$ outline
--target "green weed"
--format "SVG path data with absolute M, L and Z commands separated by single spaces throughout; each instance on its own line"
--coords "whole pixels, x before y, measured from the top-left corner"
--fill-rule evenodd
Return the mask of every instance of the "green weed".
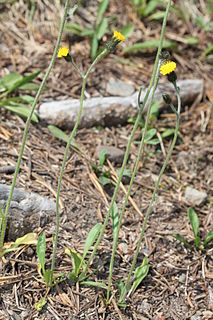
M 191 208 L 189 208 L 188 211 L 188 218 L 193 231 L 194 236 L 194 240 L 193 245 L 197 251 L 198 250 L 205 251 L 209 242 L 213 240 L 213 229 L 209 231 L 209 232 L 203 241 L 199 235 L 199 220 L 198 216 L 195 211 Z M 185 248 L 192 248 L 192 244 L 188 241 L 181 235 L 178 233 L 176 234 L 171 235 L 180 242 L 183 243 Z
M 28 117 L 31 111 L 31 106 L 35 98 L 28 94 L 22 94 L 22 92 L 38 90 L 38 84 L 31 82 L 40 74 L 41 70 L 38 71 L 27 76 L 23 76 L 14 72 L 12 72 L 4 76 L 0 81 L 0 106 L 7 110 L 19 115 L 24 118 Z M 35 110 L 32 117 L 32 121 L 38 123 L 38 118 L 37 113 Z M 21 93 L 17 96 L 12 96 L 17 90 Z

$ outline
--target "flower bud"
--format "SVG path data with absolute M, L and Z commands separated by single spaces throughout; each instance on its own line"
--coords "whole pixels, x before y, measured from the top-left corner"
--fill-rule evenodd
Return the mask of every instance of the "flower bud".
M 163 99 L 166 104 L 168 104 L 172 103 L 172 100 L 169 94 L 166 93 L 162 95 Z

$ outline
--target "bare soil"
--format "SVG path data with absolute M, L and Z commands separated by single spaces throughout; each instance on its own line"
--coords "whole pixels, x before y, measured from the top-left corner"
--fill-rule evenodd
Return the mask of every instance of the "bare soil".
M 109 307 L 105 303 L 105 290 L 75 286 L 67 279 L 50 290 L 47 295 L 47 304 L 39 314 L 34 306 L 46 293 L 46 287 L 37 270 L 36 247 L 28 246 L 5 256 L 1 264 L 0 285 L 0 319 L 131 319 L 184 320 L 213 319 L 213 274 L 212 243 L 205 253 L 191 249 L 186 249 L 170 235 L 178 232 L 193 243 L 193 234 L 187 218 L 187 209 L 192 205 L 184 199 L 184 189 L 188 186 L 207 193 L 207 201 L 200 206 L 193 206 L 200 219 L 200 234 L 202 238 L 213 228 L 213 214 L 212 210 L 213 196 L 213 141 L 212 137 L 213 121 L 213 66 L 207 59 L 199 60 L 200 54 L 213 39 L 211 33 L 198 28 L 191 21 L 185 22 L 172 13 L 169 18 L 167 30 L 167 40 L 179 36 L 178 49 L 171 52 L 178 65 L 177 72 L 178 78 L 203 78 L 205 82 L 205 93 L 190 106 L 184 106 L 181 115 L 180 136 L 162 180 L 157 201 L 150 216 L 138 260 L 138 265 L 142 262 L 144 255 L 148 256 L 150 265 L 149 273 L 133 296 L 129 298 L 125 309 L 119 309 L 116 302 L 117 280 L 126 278 L 131 264 L 144 218 L 137 212 L 130 202 L 127 207 L 120 235 L 113 276 L 113 287 L 115 295 Z M 72 271 L 71 259 L 64 254 L 66 247 L 82 252 L 87 233 L 96 222 L 103 222 L 114 189 L 113 185 L 97 189 L 97 178 L 88 163 L 91 159 L 99 165 L 95 153 L 96 146 L 106 144 L 125 149 L 133 124 L 120 127 L 81 129 L 75 138 L 76 143 L 85 151 L 85 158 L 71 148 L 69 154 L 61 189 L 61 200 L 64 207 L 61 211 L 61 222 L 56 263 L 56 273 Z M 36 7 L 33 23 L 29 21 L 29 5 L 20 0 L 12 5 L 0 5 L 1 12 L 0 77 L 12 71 L 24 74 L 43 69 L 36 82 L 40 82 L 50 60 L 57 34 L 58 26 L 64 7 L 57 1 L 36 1 Z M 138 89 L 143 83 L 146 87 L 151 76 L 155 55 L 155 49 L 125 57 L 123 53 L 123 47 L 140 40 L 144 41 L 160 35 L 160 22 L 141 21 L 130 5 L 130 1 L 124 0 L 122 6 L 111 0 L 107 17 L 117 16 L 117 28 L 129 22 L 135 23 L 135 31 L 129 39 L 97 66 L 89 78 L 86 91 L 89 96 L 106 95 L 105 86 L 110 75 L 125 80 L 130 79 Z M 31 125 L 16 186 L 54 199 L 57 182 L 65 148 L 65 143 L 53 137 L 45 124 L 40 123 Z M 147 146 L 146 155 L 141 161 L 132 190 L 131 196 L 144 216 L 149 204 L 156 179 L 164 159 L 164 152 L 170 145 L 170 139 L 164 139 L 161 146 Z M 0 108 L 0 148 L 1 152 L 0 166 L 15 165 L 20 147 L 25 123 L 23 119 Z M 67 98 L 79 98 L 81 86 L 81 80 L 74 70 L 68 68 L 65 60 L 57 60 L 40 101 Z M 109 223 L 90 270 L 98 269 L 92 279 L 107 283 L 110 258 L 113 238 L 111 225 Z M 88 38 L 76 39 L 65 33 L 62 43 L 70 44 L 72 57 L 82 69 L 86 70 L 90 63 Z M 165 111 L 152 123 L 159 133 L 162 128 L 173 128 L 175 124 L 175 116 Z M 45 228 L 47 239 L 47 266 L 51 263 L 53 223 Z M 138 150 L 138 145 L 133 143 L 127 167 L 132 171 Z M 193 47 L 183 42 L 184 34 L 192 34 L 199 39 L 199 44 Z M 92 20 L 94 7 L 98 3 L 88 0 L 87 18 Z M 12 174 L 1 173 L 1 183 L 11 184 Z M 122 208 L 124 193 L 120 191 L 117 198 L 117 207 Z M 134 142 L 139 140 L 142 131 L 138 127 Z M 86 21 L 79 15 L 76 19 L 84 25 Z M 201 1 L 196 1 L 198 8 L 202 11 Z M 119 169 L 120 165 L 113 164 L 114 169 Z M 181 4 L 177 0 L 176 7 Z M 33 230 L 38 233 L 42 230 Z

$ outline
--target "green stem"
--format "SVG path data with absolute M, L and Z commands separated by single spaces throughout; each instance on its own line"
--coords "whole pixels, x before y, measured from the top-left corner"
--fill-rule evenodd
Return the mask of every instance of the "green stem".
M 80 69 L 81 68 L 77 68 L 79 67 L 77 66 L 71 56 L 71 63 L 74 68 L 79 74 L 82 78 L 84 78 L 84 74 L 83 73 Z
M 87 73 L 83 77 L 82 89 L 81 90 L 80 104 L 78 116 L 74 127 L 67 143 L 61 168 L 59 177 L 58 182 L 57 194 L 56 199 L 56 227 L 55 236 L 53 242 L 53 251 L 51 267 L 51 274 L 50 285 L 52 284 L 52 280 L 55 264 L 56 253 L 57 247 L 59 228 L 60 225 L 59 220 L 59 206 L 60 192 L 62 179 L 65 166 L 69 149 L 69 148 L 74 136 L 75 136 L 78 128 L 81 117 L 83 107 L 84 95 L 87 79 L 91 71 L 97 62 L 101 60 L 108 52 L 108 50 L 104 49 L 96 58 L 88 69 Z
M 5 218 L 2 223 L 2 226 L 0 240 L 0 255 L 1 257 L 3 247 L 6 228 L 7 222 L 8 213 L 10 206 L 16 181 L 20 166 L 27 136 L 31 120 L 32 117 L 39 98 L 45 85 L 51 71 L 54 65 L 54 64 L 57 54 L 61 40 L 62 35 L 65 23 L 69 5 L 70 0 L 66 0 L 65 8 L 64 9 L 64 14 L 61 23 L 58 37 L 53 55 L 50 63 L 46 73 L 39 88 L 33 103 L 31 111 L 27 119 L 24 132 L 21 146 L 17 163 L 9 195 L 6 208 L 4 214 Z
M 144 146 L 145 138 L 148 126 L 150 116 L 151 108 L 154 99 L 154 95 L 158 84 L 160 63 L 159 64 L 160 55 L 162 48 L 165 31 L 166 24 L 168 16 L 169 9 L 171 4 L 171 1 L 169 1 L 167 7 L 164 18 L 161 34 L 160 41 L 156 58 L 155 65 L 158 67 L 156 72 L 153 90 L 151 100 L 148 108 L 147 113 L 144 129 L 142 135 L 142 139 L 141 139 L 139 151 L 130 182 L 125 199 L 120 216 L 118 225 L 115 238 L 113 242 L 113 247 L 109 271 L 108 287 L 107 294 L 107 302 L 109 301 L 111 285 L 112 277 L 114 262 L 115 254 L 116 252 L 118 239 L 123 217 L 128 200 L 134 180 L 137 170 L 139 162 L 141 158 L 141 154 L 142 154 L 144 150 Z
M 154 99 L 154 95 L 157 87 L 158 81 L 159 67 L 156 74 L 156 76 L 152 94 L 151 99 L 148 110 L 147 111 L 147 115 L 145 123 L 144 130 L 142 130 L 142 137 L 138 154 L 134 167 L 134 168 L 129 185 L 127 192 L 122 209 L 119 220 L 116 232 L 115 238 L 113 242 L 113 248 L 112 253 L 109 270 L 108 288 L 107 293 L 107 302 L 109 302 L 112 277 L 114 262 L 115 255 L 117 247 L 118 239 L 123 217 L 125 210 L 129 197 L 134 180 L 140 160 L 141 160 L 141 156 L 144 150 L 144 143 L 147 130 L 150 116 L 151 107 L 153 103 Z M 160 63 L 159 66 L 160 68 Z
M 84 276 L 90 264 L 93 259 L 99 245 L 101 241 L 103 235 L 111 213 L 113 208 L 114 203 L 116 199 L 117 195 L 123 175 L 124 171 L 128 158 L 131 145 L 135 132 L 139 124 L 141 117 L 143 109 L 145 106 L 151 91 L 156 75 L 157 69 L 159 64 L 160 54 L 162 46 L 165 30 L 166 23 L 168 15 L 169 8 L 171 4 L 171 0 L 169 0 L 163 23 L 160 41 L 160 43 L 157 54 L 156 58 L 153 72 L 152 77 L 141 107 L 140 108 L 134 125 L 129 139 L 124 157 L 122 165 L 118 179 L 108 211 L 102 228 L 97 241 L 95 245 L 92 253 L 83 271 Z M 148 109 L 148 113 L 150 112 Z M 140 100 L 139 103 L 140 105 Z
M 147 222 L 151 211 L 151 209 L 156 199 L 156 198 L 161 180 L 163 174 L 168 163 L 170 157 L 175 146 L 178 134 L 179 124 L 181 105 L 181 101 L 179 93 L 179 89 L 177 87 L 175 82 L 174 85 L 176 92 L 178 103 L 177 118 L 175 131 L 174 136 L 172 143 L 160 172 L 158 178 L 156 182 L 151 201 L 146 213 L 141 232 L 135 254 L 131 268 L 126 281 L 125 288 L 123 296 L 121 296 L 120 301 L 123 301 L 127 293 L 129 286 L 130 281 L 137 259 L 141 244 L 145 231 Z

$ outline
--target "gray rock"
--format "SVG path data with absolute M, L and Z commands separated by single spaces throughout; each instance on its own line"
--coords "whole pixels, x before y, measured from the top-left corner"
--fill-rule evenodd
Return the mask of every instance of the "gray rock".
M 205 320 L 210 319 L 208 320 L 212 319 L 213 319 L 213 312 L 209 311 L 211 310 L 205 310 L 207 311 L 203 311 L 202 316 L 203 314 L 204 319 L 207 319 Z
M 202 204 L 206 201 L 207 197 L 207 196 L 206 192 L 202 192 L 190 187 L 187 187 L 185 191 L 185 195 L 184 196 L 186 200 L 190 202 L 190 203 L 194 205 L 198 205 L 198 206 Z
M 99 157 L 100 153 L 104 150 L 106 150 L 106 155 L 109 160 L 118 164 L 122 164 L 124 155 L 125 153 L 124 151 L 116 147 L 111 146 L 107 146 L 103 145 L 102 146 L 98 146 L 96 149 L 96 154 L 97 158 Z
M 96 125 L 109 126 L 114 126 L 120 124 L 125 124 L 130 117 L 135 117 L 138 113 L 138 92 L 133 93 L 135 94 L 125 97 L 121 97 L 117 96 L 113 97 L 98 97 L 85 99 L 79 128 L 91 127 Z M 79 99 L 70 99 L 72 100 L 46 102 L 41 104 L 39 110 L 39 116 L 41 120 L 65 129 L 72 129 L 76 122 L 79 111 Z M 203 79 L 191 79 L 189 80 L 182 80 L 177 82 L 178 87 L 180 88 L 180 92 L 182 105 L 187 105 L 193 102 L 197 96 L 201 95 L 203 91 Z M 162 94 L 166 92 L 171 94 L 174 104 L 176 104 L 176 101 L 174 89 L 171 83 L 162 83 L 164 84 L 159 84 L 154 96 L 155 100 L 160 102 L 160 109 L 165 108 L 165 104 L 162 98 Z M 148 100 L 143 112 L 146 113 L 152 94 L 151 92 Z M 147 89 L 144 89 L 141 94 L 141 101 L 144 99 Z
M 108 93 L 113 96 L 120 96 L 125 97 L 130 96 L 134 93 L 135 89 L 133 85 L 129 83 L 127 83 L 121 80 L 117 79 L 109 78 L 111 79 L 107 82 L 106 89 L 107 93 Z
M 201 320 L 201 317 L 198 315 L 196 314 L 191 317 L 190 316 L 190 320 Z
M 15 238 L 21 237 L 27 233 L 31 232 L 35 229 L 39 227 L 43 227 L 52 220 L 55 215 L 56 207 L 55 203 L 52 199 L 45 198 L 34 193 L 30 193 L 23 191 L 25 190 L 15 188 L 14 191 L 9 211 L 7 222 L 7 226 L 6 235 L 7 241 L 13 241 L 17 239 Z M 0 203 L 3 211 L 5 210 L 10 190 L 11 187 L 4 184 L 0 184 Z
M 186 279 L 186 275 L 185 274 L 181 274 L 179 277 L 179 282 L 184 283 L 185 283 Z
M 128 247 L 126 243 L 123 242 L 119 244 L 118 247 L 121 251 L 123 254 L 127 254 L 128 252 Z

